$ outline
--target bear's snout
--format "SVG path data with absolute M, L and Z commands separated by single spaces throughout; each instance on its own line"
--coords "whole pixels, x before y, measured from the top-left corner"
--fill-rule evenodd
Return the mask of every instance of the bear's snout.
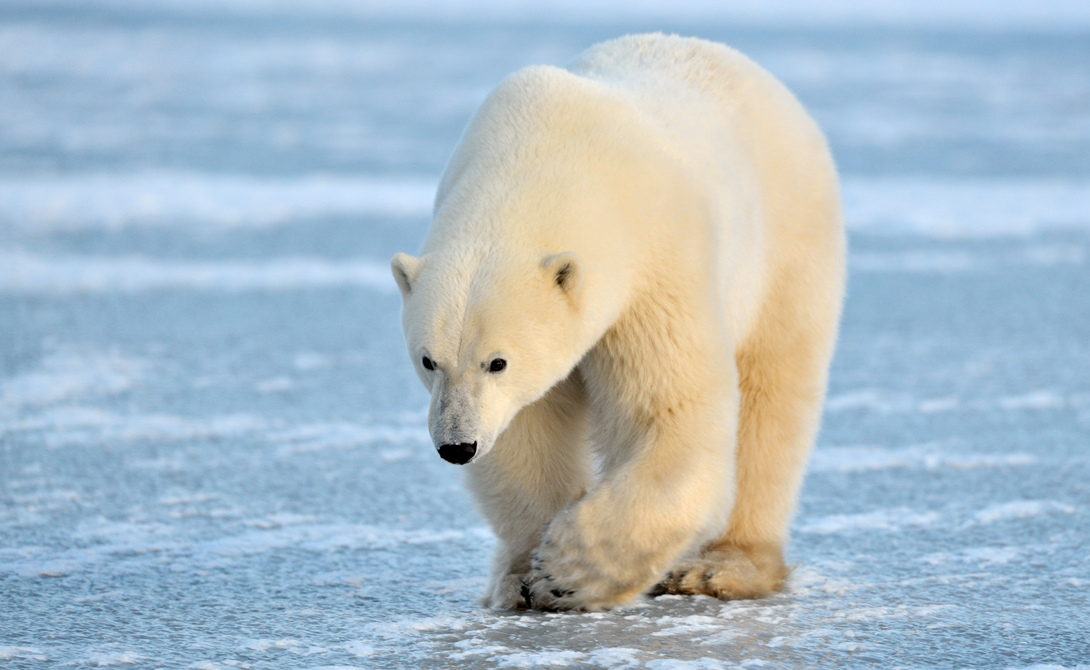
M 447 444 L 438 447 L 439 455 L 446 461 L 451 463 L 460 465 L 468 463 L 475 455 L 477 448 L 477 442 L 471 443 Z

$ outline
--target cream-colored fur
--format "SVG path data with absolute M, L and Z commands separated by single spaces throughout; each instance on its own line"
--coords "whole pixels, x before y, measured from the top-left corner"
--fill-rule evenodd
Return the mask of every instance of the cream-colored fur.
M 469 125 L 439 184 L 433 228 L 418 259 L 399 253 L 391 263 L 404 297 L 403 323 L 411 356 L 433 399 L 428 424 L 436 446 L 472 443 L 477 451 L 467 467 L 469 485 L 500 541 L 485 602 L 488 606 L 602 609 L 628 601 L 642 592 L 704 593 L 727 598 L 763 596 L 782 587 L 788 527 L 819 421 L 842 300 L 845 246 L 836 173 L 823 136 L 792 95 L 774 78 L 738 52 L 712 42 L 659 35 L 629 36 L 593 47 L 567 68 L 533 67 L 514 73 L 491 94 Z

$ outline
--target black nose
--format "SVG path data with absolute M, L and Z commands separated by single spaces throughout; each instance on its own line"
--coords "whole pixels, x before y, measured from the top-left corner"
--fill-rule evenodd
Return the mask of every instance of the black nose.
M 444 444 L 438 448 L 439 454 L 445 461 L 455 464 L 461 465 L 470 461 L 476 453 L 477 443 Z

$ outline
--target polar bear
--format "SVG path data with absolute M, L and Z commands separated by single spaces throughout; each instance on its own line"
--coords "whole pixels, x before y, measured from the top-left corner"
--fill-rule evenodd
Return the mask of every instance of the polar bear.
M 645 593 L 705 594 L 727 599 L 760 597 L 781 589 L 787 572 L 783 555 L 790 520 L 817 431 L 843 298 L 846 246 L 835 166 L 822 133 L 784 86 L 745 56 L 718 43 L 658 34 L 625 37 L 594 46 L 566 68 L 530 67 L 512 74 L 489 95 L 467 128 L 440 181 L 431 230 L 418 257 L 396 254 L 391 269 L 403 295 L 403 331 L 419 377 L 431 393 L 429 430 L 441 458 L 466 466 L 467 483 L 498 539 L 491 581 L 481 602 L 495 608 L 606 609 Z

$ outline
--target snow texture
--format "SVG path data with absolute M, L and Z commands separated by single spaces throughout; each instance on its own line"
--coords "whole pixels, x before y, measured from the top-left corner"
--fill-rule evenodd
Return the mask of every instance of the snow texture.
M 1090 46 L 1087 3 L 880 2 L 665 3 L 439 2 L 50 0 L 0 3 L 0 659 L 6 667 L 335 668 L 724 668 L 869 667 L 1066 669 L 1090 667 Z M 795 566 L 787 592 L 759 602 L 664 596 L 604 614 L 494 613 L 477 607 L 495 540 L 460 484 L 460 472 L 435 456 L 425 426 L 427 398 L 405 356 L 387 258 L 422 241 L 439 172 L 474 107 L 504 75 L 527 63 L 563 63 L 588 45 L 623 32 L 650 28 L 693 34 L 734 44 L 783 78 L 826 128 L 843 175 L 851 245 L 849 295 L 822 434 L 807 478 L 788 559 Z

